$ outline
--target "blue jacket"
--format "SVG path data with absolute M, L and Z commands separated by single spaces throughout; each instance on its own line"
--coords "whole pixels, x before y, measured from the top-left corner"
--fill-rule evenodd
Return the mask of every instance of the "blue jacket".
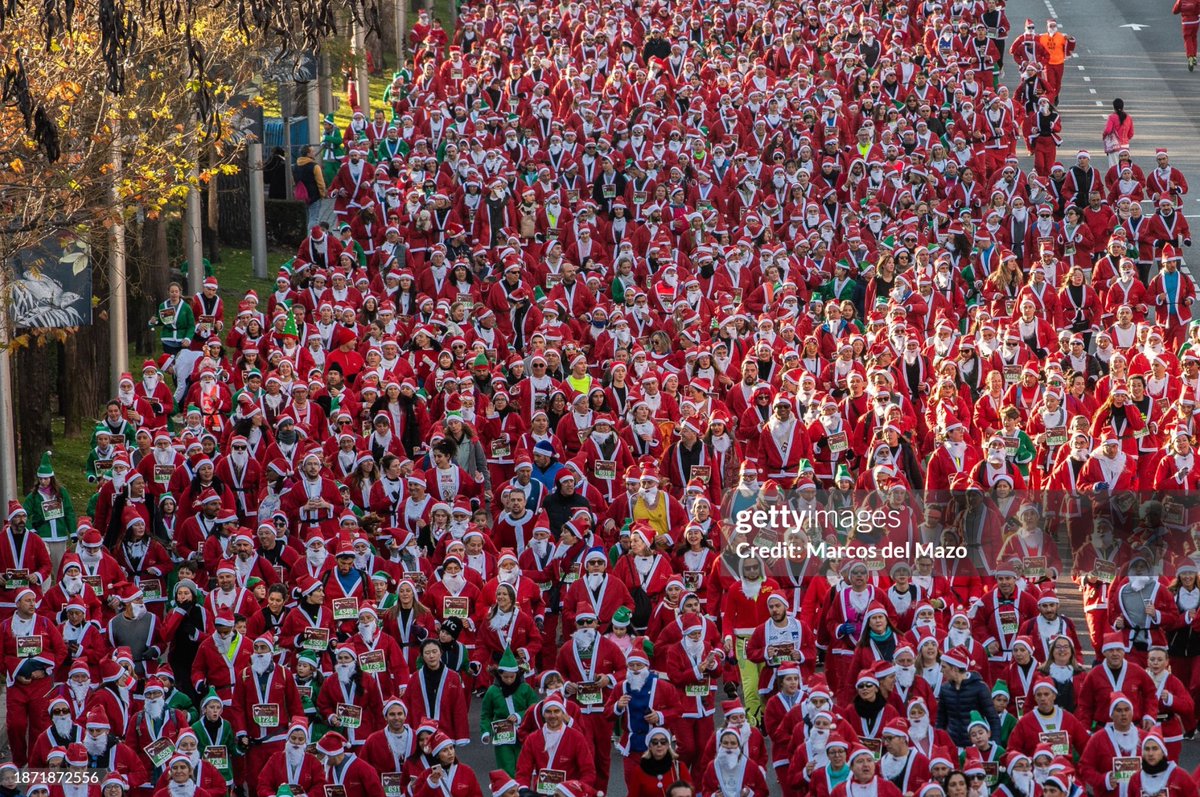
M 992 739 L 1000 739 L 1001 726 L 992 701 L 991 689 L 977 672 L 970 672 L 965 680 L 958 686 L 947 680 L 942 685 L 938 697 L 937 727 L 946 730 L 957 747 L 964 748 L 970 745 L 968 730 L 971 712 L 976 711 L 990 724 Z

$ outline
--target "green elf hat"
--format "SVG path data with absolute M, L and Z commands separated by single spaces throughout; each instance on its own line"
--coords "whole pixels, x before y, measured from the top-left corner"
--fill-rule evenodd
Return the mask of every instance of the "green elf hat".
M 999 678 L 996 682 L 991 691 L 992 697 L 1002 695 L 1007 698 L 1011 698 L 1010 691 L 1005 680 Z
M 801 458 L 798 464 L 798 473 L 803 474 L 807 473 L 812 474 L 816 472 L 809 460 Z
M 330 113 L 326 113 L 323 119 L 323 124 L 334 125 L 335 123 L 334 114 Z
M 978 711 L 972 711 L 970 715 L 970 720 L 968 726 L 968 734 L 974 727 L 979 726 L 990 732 L 990 725 L 982 716 Z
M 51 478 L 55 476 L 51 460 L 51 452 L 47 451 L 43 453 L 36 475 L 39 478 Z
M 632 623 L 632 613 L 630 609 L 624 606 L 620 606 L 614 613 L 612 620 L 612 626 L 620 628 L 626 628 Z
M 463 421 L 463 416 L 461 411 L 456 410 L 452 410 L 447 412 L 445 416 L 445 421 L 448 422 L 452 420 L 457 420 L 461 422 Z
M 481 352 L 472 360 L 472 366 L 477 368 L 481 367 L 490 368 L 490 363 L 486 355 Z
M 298 330 L 294 312 L 290 309 L 289 309 L 282 335 L 284 338 L 291 337 L 298 340 L 299 338 Z
M 202 711 L 211 701 L 223 705 L 223 703 L 216 690 L 215 687 L 210 687 L 209 691 L 204 697 L 201 703 L 201 707 Z
M 179 503 L 175 497 L 171 492 L 168 491 L 161 494 L 158 499 L 157 503 L 160 507 L 166 500 L 174 501 L 172 502 Z
M 192 405 L 188 405 L 185 412 L 185 416 L 194 414 L 203 415 L 199 407 L 193 404 Z
M 107 434 L 111 436 L 113 434 L 111 430 L 106 424 L 102 423 L 97 423 L 93 430 L 94 434 Z
M 316 651 L 305 649 L 298 654 L 297 658 L 298 662 L 302 662 L 319 669 L 320 662 L 318 654 Z
M 543 289 L 539 286 L 534 288 L 534 297 L 536 301 L 540 303 L 545 301 L 546 295 Z
M 498 663 L 497 668 L 497 672 L 502 672 L 515 673 L 519 671 L 519 664 L 511 648 L 506 647 L 503 654 Z
M 275 797 L 295 797 L 294 793 L 289 784 L 282 784 L 275 790 Z
M 252 589 L 259 584 L 264 583 L 262 579 L 255 576 L 251 576 L 246 583 L 246 589 Z
M 847 481 L 853 485 L 855 481 L 851 475 L 847 465 L 844 462 L 838 465 L 834 478 L 835 485 L 837 482 Z

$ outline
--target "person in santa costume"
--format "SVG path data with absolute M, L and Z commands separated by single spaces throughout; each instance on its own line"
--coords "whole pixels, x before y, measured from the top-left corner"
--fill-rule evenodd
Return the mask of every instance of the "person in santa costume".
M 701 788 L 704 793 L 722 797 L 739 797 L 746 794 L 765 794 L 768 790 L 765 773 L 761 767 L 750 759 L 738 731 L 727 727 L 719 735 L 717 753 L 712 762 L 708 764 L 701 782 Z
M 156 761 L 150 752 L 162 746 L 161 739 L 173 742 L 184 728 L 190 731 L 186 712 L 166 706 L 164 684 L 156 677 L 147 678 L 143 691 L 143 708 L 130 716 L 129 723 L 121 736 L 137 754 L 151 782 L 157 781 L 168 768 L 162 759 Z M 155 757 L 162 754 L 156 752 Z
M 316 753 L 323 759 L 325 787 L 340 786 L 346 795 L 363 795 L 367 797 L 384 797 L 385 793 L 378 773 L 368 764 L 348 748 L 346 738 L 336 731 L 330 729 L 315 746 Z
M 147 773 L 141 761 L 131 747 L 112 732 L 112 727 L 107 717 L 98 706 L 90 710 L 87 716 L 85 737 L 82 743 L 86 753 L 88 768 L 123 772 L 128 778 L 130 783 L 140 787 L 150 783 Z
M 651 671 L 644 639 L 635 639 L 632 647 L 626 656 L 626 676 L 609 694 L 605 707 L 605 718 L 620 724 L 621 733 L 616 746 L 625 758 L 624 765 L 625 782 L 628 790 L 635 775 L 639 759 L 646 751 L 647 735 L 651 729 L 675 724 L 680 711 L 681 695 L 670 681 Z
M 176 752 L 166 761 L 165 783 L 153 792 L 154 797 L 219 797 L 219 793 L 211 793 L 200 785 L 193 779 L 196 773 L 196 768 L 189 756 L 180 752 Z
M 835 787 L 830 797 L 900 797 L 901 792 L 892 782 L 877 771 L 876 759 L 868 748 L 859 746 L 850 751 L 848 755 L 850 774 L 849 778 Z
M 215 613 L 213 633 L 202 640 L 196 652 L 196 656 L 192 666 L 193 689 L 195 694 L 205 694 L 210 688 L 215 690 L 223 705 L 230 706 L 237 677 L 250 663 L 251 645 L 235 629 L 235 616 L 230 608 L 222 608 Z
M 5 575 L 0 588 L 0 620 L 9 617 L 15 610 L 16 596 L 26 588 L 33 588 L 40 597 L 50 582 L 52 561 L 46 544 L 38 534 L 27 526 L 28 512 L 18 501 L 12 500 L 8 502 L 4 531 L 0 535 L 0 574 Z
M 897 716 L 885 726 L 882 736 L 884 752 L 879 761 L 879 771 L 881 776 L 899 789 L 902 794 L 916 793 L 929 778 L 929 759 L 922 753 L 912 748 L 908 736 L 908 722 Z
M 583 576 L 572 580 L 562 596 L 562 624 L 565 630 L 572 628 L 578 623 L 577 611 L 584 606 L 597 622 L 601 631 L 608 631 L 613 616 L 620 606 L 633 610 L 634 600 L 625 584 L 607 572 L 608 559 L 603 550 L 597 547 L 587 551 L 583 564 Z
M 1016 569 L 1006 560 L 1002 560 L 993 572 L 996 584 L 984 594 L 975 614 L 975 636 L 984 646 L 991 662 L 995 663 L 1010 660 L 1012 643 L 1019 637 L 1021 625 L 1037 616 L 1037 598 L 1027 590 L 1018 589 Z
M 567 724 L 568 716 L 562 696 L 555 693 L 538 705 L 543 725 L 524 740 L 518 760 L 514 778 L 523 788 L 542 794 L 555 782 L 579 781 L 596 790 L 603 791 L 604 787 L 596 784 L 598 773 L 595 760 L 596 748 L 586 730 L 580 730 L 579 723 Z
M 817 644 L 826 648 L 835 663 L 826 667 L 826 676 L 835 691 L 840 690 L 844 681 L 850 679 L 851 673 L 844 671 L 853 659 L 857 646 L 866 626 L 866 613 L 875 602 L 881 605 L 882 591 L 869 581 L 869 572 L 865 563 L 859 560 L 849 560 L 842 567 L 842 576 L 845 580 L 840 587 L 830 592 L 827 603 L 823 607 L 817 634 Z
M 273 753 L 255 776 L 259 795 L 277 795 L 279 789 L 290 786 L 299 794 L 321 794 L 325 783 L 325 771 L 319 758 L 309 751 L 309 724 L 302 714 L 289 719 L 285 743 L 282 749 Z
M 1051 678 L 1043 676 L 1035 680 L 1031 689 L 1033 708 L 1021 715 L 1008 739 L 1007 749 L 1032 756 L 1039 745 L 1050 739 L 1056 755 L 1079 754 L 1087 742 L 1089 732 L 1075 716 L 1056 704 L 1058 688 Z
M 1131 661 L 1144 666 L 1150 645 L 1166 645 L 1167 631 L 1179 626 L 1180 618 L 1174 597 L 1162 579 L 1155 575 L 1146 556 L 1139 554 L 1131 558 L 1126 576 L 1113 583 L 1108 604 L 1108 626 L 1115 631 L 1122 641 Z
M 1158 702 L 1156 716 L 1169 758 L 1178 761 L 1185 732 L 1191 732 L 1196 726 L 1194 699 L 1182 681 L 1168 669 L 1170 660 L 1166 646 L 1153 646 L 1148 654 L 1147 672 L 1155 685 Z
M 1129 782 L 1138 769 L 1138 756 L 1142 732 L 1135 724 L 1135 710 L 1133 701 L 1119 690 L 1110 694 L 1106 708 L 1110 719 L 1091 735 L 1079 759 L 1078 765 L 1079 777 L 1098 797 L 1126 797 L 1129 793 Z
M 1079 705 L 1076 714 L 1087 729 L 1104 724 L 1111 716 L 1111 706 L 1114 695 L 1119 693 L 1131 706 L 1133 720 L 1147 729 L 1154 726 L 1157 712 L 1157 690 L 1151 678 L 1141 666 L 1128 659 L 1125 640 L 1119 632 L 1111 632 L 1105 635 L 1101 650 L 1104 663 L 1090 670 L 1078 688 Z
M 454 740 L 439 730 L 427 741 L 428 755 L 433 756 L 434 762 L 416 781 L 413 792 L 414 797 L 482 797 L 482 792 L 473 769 L 459 762 Z M 377 792 L 383 794 L 382 787 Z
M 443 661 L 443 651 L 438 638 L 426 638 L 420 648 L 420 663 L 409 679 L 403 695 L 409 713 L 409 724 L 414 727 L 427 719 L 435 720 L 444 733 L 453 737 L 459 745 L 466 745 L 470 739 L 467 715 L 467 695 L 459 674 L 450 670 Z
M 37 597 L 33 588 L 26 586 L 16 591 L 13 596 L 14 612 L 0 623 L 0 650 L 3 656 L 6 680 L 6 706 L 9 742 L 14 761 L 21 767 L 27 764 L 31 744 L 48 724 L 46 697 L 55 679 L 55 671 L 67 662 L 67 652 L 56 623 L 37 613 Z
M 1168 746 L 1159 729 L 1155 729 L 1148 732 L 1142 737 L 1140 747 L 1140 767 L 1130 776 L 1127 793 L 1137 795 L 1165 795 L 1165 797 L 1196 797 L 1200 790 L 1192 776 L 1176 764 L 1168 754 Z
M 271 632 L 264 632 L 253 640 L 249 668 L 239 672 L 233 695 L 229 719 L 239 746 L 246 750 L 245 767 L 252 773 L 261 772 L 273 754 L 284 749 L 287 736 L 287 723 L 291 717 L 304 715 L 304 707 L 293 676 L 288 668 L 276 662 L 274 655 L 275 637 Z

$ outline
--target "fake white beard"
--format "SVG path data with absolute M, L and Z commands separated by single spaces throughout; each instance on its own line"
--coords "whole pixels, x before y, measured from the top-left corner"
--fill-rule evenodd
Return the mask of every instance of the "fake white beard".
M 465 577 L 460 573 L 451 575 L 447 574 L 443 576 L 443 583 L 452 593 L 458 593 L 465 586 L 466 582 Z
M 317 568 L 323 565 L 327 557 L 327 553 L 323 548 L 319 550 L 308 549 L 306 552 L 306 561 L 310 567 Z
M 347 663 L 339 663 L 334 666 L 339 680 L 343 684 L 349 684 L 355 673 L 357 665 L 353 662 Z
M 958 646 L 966 643 L 970 636 L 970 631 L 967 629 L 961 629 L 952 627 L 946 632 L 952 646 Z
M 148 717 L 155 721 L 159 720 L 163 715 L 165 707 L 165 702 L 163 698 L 155 698 L 144 700 L 145 711 Z
M 69 738 L 72 728 L 74 724 L 69 715 L 65 716 L 54 716 L 52 720 L 55 732 L 61 737 L 65 737 Z
M 593 590 L 599 589 L 603 582 L 606 573 L 587 573 L 585 576 L 585 582 L 588 589 Z
M 515 568 L 510 570 L 506 570 L 502 568 L 497 572 L 497 578 L 500 583 L 508 584 L 512 584 L 516 583 L 518 576 L 518 572 Z
M 90 692 L 91 687 L 89 683 L 80 684 L 71 680 L 68 684 L 71 695 L 76 702 L 80 702 L 84 701 Z
M 694 660 L 698 660 L 704 652 L 704 642 L 703 638 L 696 639 L 689 635 L 685 635 L 682 640 L 682 644 L 683 648 L 690 658 Z
M 643 669 L 637 672 L 628 671 L 626 680 L 631 690 L 638 691 L 645 687 L 649 677 L 649 669 Z
M 94 737 L 89 733 L 84 735 L 83 743 L 90 756 L 100 756 L 106 752 L 108 745 L 108 735 L 107 733 Z
M 896 665 L 896 673 L 897 683 L 903 688 L 907 689 L 911 687 L 915 680 L 916 674 L 916 670 L 915 666 L 904 667 Z
M 272 656 L 268 653 L 251 653 L 251 661 L 252 669 L 256 675 L 263 675 L 268 671 L 272 663 Z
M 294 744 L 288 741 L 285 746 L 285 754 L 288 765 L 294 768 L 300 766 L 304 760 L 305 750 L 305 745 L 301 744 Z
M 596 639 L 596 629 L 592 628 L 579 628 L 574 633 L 573 638 L 576 642 L 579 649 L 584 650 L 588 649 L 592 646 Z
M 359 632 L 362 639 L 369 643 L 375 639 L 377 628 L 377 624 L 372 622 L 370 623 L 364 623 L 360 622 L 358 626 Z

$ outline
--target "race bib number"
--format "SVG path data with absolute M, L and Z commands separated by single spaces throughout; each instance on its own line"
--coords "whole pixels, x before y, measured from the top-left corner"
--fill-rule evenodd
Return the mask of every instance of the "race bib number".
M 336 708 L 336 713 L 341 727 L 354 729 L 360 727 L 362 723 L 362 716 L 363 710 L 361 706 L 351 704 L 339 703 Z
M 597 460 L 594 465 L 593 472 L 596 479 L 603 481 L 611 481 L 616 479 L 617 471 L 617 465 L 615 460 Z
M 228 769 L 230 765 L 227 746 L 210 745 L 205 747 L 201 757 L 214 767 L 220 770 Z
M 1019 628 L 1019 620 L 1018 615 L 1015 609 L 1011 607 L 1004 607 L 999 610 L 1000 626 L 1000 630 L 1004 635 L 1009 636 L 1016 634 Z
M 1064 445 L 1067 441 L 1067 434 L 1065 426 L 1059 426 L 1046 429 L 1046 441 L 1048 446 L 1059 446 Z
M 154 767 L 159 768 L 175 753 L 175 745 L 168 738 L 160 738 L 143 747 L 144 751 Z
M 328 628 L 306 627 L 303 632 L 300 646 L 304 649 L 321 652 L 328 649 L 330 638 L 330 633 Z
M 616 189 L 615 184 L 607 184 L 602 187 L 602 196 L 606 199 L 613 199 L 616 195 Z
M 870 751 L 876 760 L 880 760 L 882 753 L 882 740 L 874 738 L 860 736 L 859 741 L 866 749 Z
M 44 520 L 58 520 L 64 518 L 64 510 L 62 500 L 55 498 L 53 499 L 46 499 L 42 501 L 42 509 Z
M 174 470 L 174 466 L 170 465 L 155 465 L 153 475 L 156 484 L 168 484 L 172 477 Z
M 788 644 L 770 645 L 767 649 L 767 661 L 770 666 L 776 667 L 790 659 L 795 649 L 793 644 L 789 643 Z
M 634 191 L 632 197 L 633 204 L 638 205 L 646 204 L 647 199 L 647 192 L 643 191 Z
M 698 479 L 707 485 L 710 481 L 711 477 L 711 466 L 703 465 L 697 465 L 691 467 L 690 474 L 690 479 Z
M 685 696 L 692 697 L 703 697 L 709 694 L 711 690 L 710 680 L 706 678 L 702 683 L 692 684 L 685 686 Z
M 515 744 L 517 740 L 515 724 L 511 721 L 506 719 L 491 722 L 491 740 L 493 745 L 497 746 Z
M 547 769 L 539 770 L 536 786 L 536 790 L 539 795 L 546 795 L 551 796 L 556 793 L 558 785 L 566 782 L 566 772 L 563 770 Z
M 469 599 L 466 597 L 444 596 L 443 601 L 443 616 L 447 618 L 457 618 L 464 619 L 468 617 L 469 603 Z
M 382 773 L 381 778 L 385 797 L 404 797 L 403 778 L 402 773 Z
M 257 725 L 262 728 L 271 728 L 278 727 L 280 722 L 280 709 L 279 704 L 271 703 L 255 704 L 252 707 L 252 718 Z
M 371 650 L 359 654 L 358 659 L 359 667 L 362 672 L 369 673 L 378 673 L 386 671 L 386 662 L 385 655 L 383 650 Z
M 1046 557 L 1041 556 L 1035 557 L 1024 557 L 1022 562 L 1023 566 L 1023 574 L 1028 579 L 1040 579 L 1047 575 L 1048 570 Z
M 344 786 L 335 784 L 327 784 L 323 787 L 324 797 L 347 797 Z
M 846 432 L 840 432 L 828 436 L 827 441 L 830 453 L 842 453 L 848 449 L 848 438 Z
M 333 618 L 337 621 L 357 620 L 359 610 L 358 599 L 353 597 L 334 599 L 332 603 Z
M 30 582 L 29 569 L 9 569 L 5 571 L 5 588 L 9 590 L 21 589 L 30 586 Z
M 97 596 L 102 596 L 104 593 L 103 583 L 99 575 L 83 575 L 82 579 L 84 583 L 91 587 L 94 592 Z
M 505 438 L 496 439 L 491 441 L 490 446 L 491 457 L 496 459 L 507 458 L 511 456 L 511 446 L 506 436 Z
M 682 578 L 685 590 L 690 592 L 694 592 L 699 589 L 703 581 L 703 571 L 690 571 L 683 571 Z
M 576 696 L 579 703 L 584 706 L 591 706 L 603 704 L 603 689 L 597 684 L 583 684 L 578 687 Z
M 1039 742 L 1050 746 L 1052 753 L 1056 756 L 1065 756 L 1069 754 L 1069 740 L 1066 731 L 1054 731 L 1052 732 L 1043 732 L 1039 734 Z
M 155 578 L 139 579 L 139 586 L 143 593 L 143 598 L 145 602 L 158 601 L 163 599 L 163 586 L 161 580 Z
M 999 767 L 997 762 L 993 761 L 983 762 L 986 780 L 989 785 L 996 785 L 999 781 Z
M 1003 375 L 1005 383 L 1010 385 L 1015 384 L 1019 381 L 1022 369 L 1022 367 L 1018 364 L 1007 364 L 1003 366 Z
M 27 658 L 40 656 L 43 650 L 42 635 L 34 635 L 18 637 L 16 641 L 17 655 L 20 658 Z
M 1109 584 L 1115 582 L 1117 570 L 1115 562 L 1104 560 L 1097 560 L 1093 569 L 1093 577 L 1097 580 Z
M 1127 757 L 1121 756 L 1113 759 L 1112 772 L 1112 780 L 1118 783 L 1123 782 L 1127 782 L 1132 779 L 1133 774 L 1141 770 L 1141 761 L 1140 757 L 1134 756 Z

